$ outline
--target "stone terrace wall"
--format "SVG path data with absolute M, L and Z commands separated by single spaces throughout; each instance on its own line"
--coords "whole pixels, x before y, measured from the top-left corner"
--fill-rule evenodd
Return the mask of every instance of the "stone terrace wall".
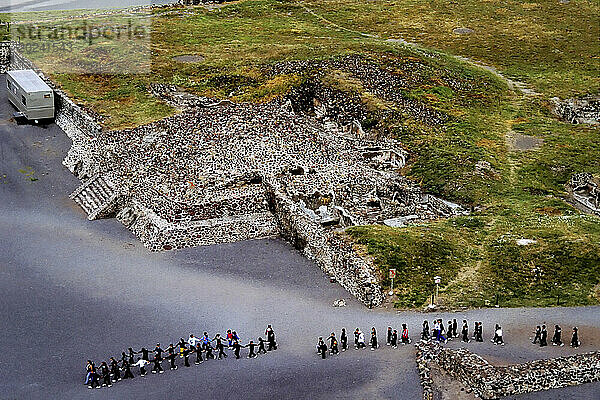
M 9 69 L 10 65 L 10 52 L 11 54 L 10 46 L 10 42 L 0 42 L 0 73 L 4 73 Z
M 350 293 L 366 305 L 375 307 L 381 305 L 385 296 L 377 282 L 379 281 L 372 266 L 366 261 L 359 257 L 353 249 L 351 244 L 345 242 L 333 232 L 326 230 L 299 210 L 299 206 L 288 197 L 280 187 L 273 180 L 264 183 L 269 187 L 267 192 L 272 210 L 277 221 L 281 235 L 304 253 L 309 258 L 315 261 L 323 271 L 332 276 Z
M 494 399 L 505 396 L 541 391 L 592 382 L 600 380 L 600 352 L 593 352 L 545 360 L 537 360 L 521 364 L 502 367 L 495 367 L 479 356 L 466 349 L 455 350 L 441 347 L 438 343 L 421 342 L 416 345 L 417 349 L 417 362 L 424 386 L 424 391 L 430 394 L 430 379 L 428 373 L 428 361 L 434 361 L 449 374 L 471 388 L 478 396 L 484 399 Z

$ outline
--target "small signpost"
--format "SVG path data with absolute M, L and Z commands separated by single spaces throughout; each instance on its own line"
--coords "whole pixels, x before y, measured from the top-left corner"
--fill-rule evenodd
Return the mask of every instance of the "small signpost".
M 391 285 L 390 290 L 388 294 L 391 296 L 393 295 L 393 291 L 394 279 L 396 276 L 396 269 L 389 269 L 389 277 L 391 280 Z
M 434 279 L 434 281 L 436 285 L 436 289 L 435 298 L 437 299 L 439 295 L 439 285 L 441 282 L 441 277 L 439 276 L 435 276 Z

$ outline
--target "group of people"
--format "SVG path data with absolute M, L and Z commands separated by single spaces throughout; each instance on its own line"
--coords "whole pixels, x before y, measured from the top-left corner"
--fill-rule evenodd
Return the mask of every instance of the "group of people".
M 266 340 L 259 336 L 257 343 L 251 340 L 246 344 L 241 344 L 241 340 L 236 331 L 228 330 L 224 337 L 217 333 L 213 339 L 205 331 L 201 339 L 190 333 L 188 340 L 181 338 L 176 345 L 172 343 L 164 350 L 158 342 L 152 352 L 144 347 L 137 351 L 130 347 L 126 352 L 122 352 L 119 360 L 111 356 L 108 362 L 104 361 L 97 367 L 93 361 L 88 360 L 86 366 L 86 378 L 84 384 L 91 388 L 111 387 L 113 383 L 121 380 L 134 378 L 132 368 L 139 367 L 139 376 L 145 376 L 148 372 L 149 365 L 152 365 L 151 373 L 155 374 L 164 372 L 162 365 L 162 361 L 168 361 L 170 370 L 177 370 L 176 360 L 178 356 L 183 359 L 184 367 L 190 367 L 190 355 L 196 354 L 194 364 L 199 365 L 206 359 L 222 359 L 228 357 L 225 348 L 232 350 L 236 359 L 240 358 L 241 348 L 249 348 L 247 358 L 254 358 L 261 354 L 277 349 L 274 330 L 269 324 L 265 331 Z M 151 352 L 154 358 L 149 359 Z
M 345 352 L 348 348 L 348 336 L 345 328 L 342 328 L 339 343 L 334 331 L 333 331 L 325 341 L 323 337 L 319 337 L 316 347 L 318 353 L 324 360 L 328 354 L 333 355 L 339 354 L 340 350 Z M 402 328 L 399 336 L 398 331 L 388 326 L 386 338 L 386 345 L 397 348 L 399 343 L 405 345 L 411 343 L 408 329 L 406 324 L 402 324 Z M 357 327 L 354 332 L 354 349 L 362 349 L 367 347 L 364 333 Z M 372 326 L 370 338 L 368 343 L 371 350 L 374 351 L 379 347 L 379 343 L 376 328 Z
M 533 344 L 539 344 L 540 347 L 548 346 L 547 337 L 548 339 L 548 332 L 545 324 L 536 326 L 535 335 L 532 341 Z M 562 339 L 562 330 L 559 325 L 555 325 L 554 332 L 553 336 L 551 340 L 552 345 L 559 346 L 564 346 Z M 572 332 L 570 346 L 576 348 L 580 346 L 579 336 L 577 327 L 573 327 Z

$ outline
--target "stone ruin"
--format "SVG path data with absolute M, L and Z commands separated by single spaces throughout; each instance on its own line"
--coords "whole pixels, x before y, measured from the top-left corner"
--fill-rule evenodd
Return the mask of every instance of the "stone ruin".
M 501 397 L 541 391 L 600 381 L 600 352 L 593 352 L 544 360 L 537 360 L 516 365 L 502 366 L 494 366 L 478 355 L 466 349 L 451 349 L 442 347 L 439 343 L 428 341 L 420 341 L 415 345 L 417 350 L 416 357 L 417 365 L 424 390 L 423 400 L 432 400 L 434 396 L 432 388 L 431 363 L 435 362 L 439 367 L 453 378 L 458 380 L 469 388 L 479 397 L 483 399 L 496 399 Z
M 402 219 L 406 222 L 467 213 L 462 207 L 424 193 L 419 186 L 401 175 L 398 170 L 405 165 L 408 155 L 398 142 L 390 139 L 368 137 L 355 116 L 339 108 L 350 104 L 332 101 L 338 93 L 299 100 L 298 92 L 266 104 L 238 104 L 190 95 L 172 86 L 154 85 L 151 92 L 181 110 L 178 114 L 140 127 L 118 131 L 104 131 L 89 112 L 71 101 L 60 89 L 56 89 L 57 109 L 56 122 L 74 142 L 62 163 L 83 182 L 70 196 L 92 219 L 115 217 L 136 235 L 149 250 L 157 251 L 277 236 L 287 239 L 362 302 L 370 306 L 381 305 L 384 295 L 378 283 L 380 277 L 371 262 L 359 256 L 351 243 L 341 233 L 348 226 L 377 224 Z M 13 58 L 11 68 L 36 68 L 17 53 Z M 303 100 L 319 107 L 319 112 L 307 112 Z M 337 119 L 332 118 L 332 107 L 337 107 Z
M 596 179 L 595 179 L 591 173 L 579 173 L 573 174 L 567 185 L 567 187 L 573 198 L 578 204 L 583 206 L 588 210 L 600 216 L 600 182 Z
M 595 125 L 600 124 L 600 97 L 597 95 L 589 95 L 584 97 L 568 99 L 562 101 L 556 97 L 550 99 L 551 108 L 554 114 L 563 120 L 575 124 L 590 124 Z

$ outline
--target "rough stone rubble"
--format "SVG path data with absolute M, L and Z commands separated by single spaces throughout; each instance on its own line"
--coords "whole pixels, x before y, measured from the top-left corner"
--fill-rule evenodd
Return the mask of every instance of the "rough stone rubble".
M 451 349 L 442 347 L 439 343 L 422 341 L 416 344 L 417 352 L 417 365 L 424 390 L 424 400 L 433 399 L 432 380 L 430 372 L 430 363 L 435 362 L 451 376 L 470 388 L 476 394 L 483 399 L 496 399 L 501 397 L 546 390 L 592 382 L 600 380 L 600 352 L 593 352 L 545 360 L 537 360 L 521 364 L 495 367 L 480 356 L 465 349 Z

